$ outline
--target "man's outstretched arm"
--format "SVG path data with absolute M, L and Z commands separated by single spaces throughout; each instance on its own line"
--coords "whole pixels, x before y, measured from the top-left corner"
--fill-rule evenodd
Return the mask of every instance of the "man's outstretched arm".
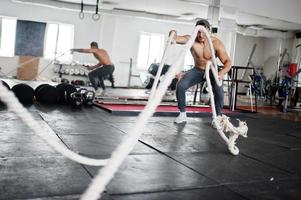
M 174 30 L 171 30 L 169 33 L 170 36 L 174 31 L 174 41 L 178 44 L 186 44 L 189 39 L 190 39 L 190 35 L 186 35 L 180 36 L 176 34 L 178 33 Z
M 71 50 L 72 54 L 73 52 L 88 53 L 95 53 L 96 51 L 96 49 L 87 49 L 77 48 L 79 49 L 74 48 L 72 49 Z

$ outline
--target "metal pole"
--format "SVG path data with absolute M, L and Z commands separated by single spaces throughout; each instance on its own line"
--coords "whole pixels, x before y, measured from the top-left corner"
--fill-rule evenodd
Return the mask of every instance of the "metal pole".
M 280 63 L 282 59 L 281 56 L 282 42 L 282 41 L 281 39 L 279 50 L 279 58 L 277 64 L 276 75 L 275 80 L 277 85 L 277 87 L 280 82 L 279 75 Z
M 132 74 L 132 62 L 133 64 L 132 58 L 130 58 L 130 62 L 129 71 L 128 86 L 129 88 L 130 86 L 130 85 Z

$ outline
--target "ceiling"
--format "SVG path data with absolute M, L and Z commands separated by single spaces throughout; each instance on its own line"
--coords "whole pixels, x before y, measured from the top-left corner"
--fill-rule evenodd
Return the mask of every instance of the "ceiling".
M 221 9 L 223 7 L 227 6 L 227 0 L 103 0 L 99 0 L 99 8 L 103 11 L 114 11 L 114 13 L 123 12 L 128 12 L 135 13 L 137 17 L 138 15 L 144 16 L 147 14 L 150 16 L 165 17 L 169 19 L 187 21 L 193 21 L 198 18 L 208 18 L 208 10 L 213 7 Z M 250 12 L 246 9 L 243 9 L 243 1 L 254 2 L 253 0 L 232 0 L 231 5 L 233 8 L 233 1 L 240 2 L 242 6 L 235 8 L 236 19 L 236 23 L 242 27 L 248 28 L 287 31 L 301 31 L 301 22 L 299 23 L 284 19 L 276 19 L 275 16 L 262 15 L 262 13 Z M 84 10 L 91 9 L 89 10 L 94 12 L 97 1 L 98 0 L 48 0 L 48 2 L 69 5 L 79 9 L 82 1 L 84 4 Z M 252 6 L 256 9 L 257 5 L 260 11 L 261 4 L 256 5 L 256 0 Z M 289 2 L 295 0 L 283 0 L 284 3 Z M 281 10 L 281 0 L 278 0 L 279 6 Z M 221 1 L 224 3 L 221 7 Z M 40 1 L 41 3 L 47 1 Z

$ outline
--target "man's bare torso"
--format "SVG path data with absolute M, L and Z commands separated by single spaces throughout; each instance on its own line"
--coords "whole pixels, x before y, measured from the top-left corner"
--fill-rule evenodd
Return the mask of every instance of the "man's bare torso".
M 108 54 L 105 50 L 101 49 L 98 49 L 97 51 L 93 53 L 94 57 L 103 65 L 113 65 L 113 63 L 112 63 Z
M 207 62 L 211 60 L 212 57 L 208 42 L 207 40 L 200 42 L 196 40 L 193 45 L 191 49 L 191 53 L 194 59 L 195 64 L 195 68 L 196 67 L 200 69 L 205 70 L 206 64 Z M 214 47 L 215 39 L 217 38 L 211 37 L 213 45 Z

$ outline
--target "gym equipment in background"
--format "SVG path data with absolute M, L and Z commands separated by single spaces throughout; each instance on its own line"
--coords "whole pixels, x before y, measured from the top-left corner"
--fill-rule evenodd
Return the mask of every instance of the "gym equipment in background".
M 78 93 L 82 94 L 83 98 L 83 101 L 84 105 L 89 106 L 89 107 L 93 105 L 93 102 L 95 98 L 95 92 L 91 90 L 89 90 L 85 88 L 80 88 L 82 89 L 79 89 Z
M 78 92 L 74 92 L 70 94 L 70 101 L 71 105 L 75 108 L 81 108 L 82 104 L 83 106 L 84 97 L 83 99 L 83 94 Z
M 131 87 L 131 82 L 132 78 L 141 78 L 140 75 L 136 74 L 133 74 L 133 65 L 137 64 L 134 62 L 133 61 L 133 57 L 132 59 L 131 57 L 129 62 L 125 61 L 119 63 L 124 64 L 129 64 L 129 70 L 128 79 L 127 86 L 128 88 Z
M 37 101 L 43 104 L 56 104 L 58 101 L 59 96 L 58 89 L 55 87 L 48 84 L 40 84 L 35 90 L 35 97 L 36 101 Z
M 58 91 L 58 102 L 61 104 L 70 104 L 72 103 L 71 94 L 77 92 L 76 87 L 72 85 L 67 83 L 60 83 L 62 84 L 58 84 L 56 87 Z
M 85 81 L 81 80 L 73 80 L 72 79 L 71 84 L 75 85 L 84 86 L 86 84 Z
M 149 89 L 151 89 L 154 83 L 155 77 L 158 71 L 159 65 L 161 64 L 157 63 L 152 63 L 148 69 L 148 72 L 147 77 L 143 84 L 144 88 Z M 164 76 L 170 67 L 170 65 L 165 64 L 162 69 L 162 71 L 160 75 L 160 80 Z M 174 78 L 171 83 L 169 87 L 170 90 L 174 90 L 176 89 L 176 85 L 178 80 L 175 78 Z M 159 83 L 158 84 L 159 86 Z
M 18 99 L 23 105 L 29 105 L 33 103 L 34 97 L 34 91 L 32 87 L 24 83 L 21 83 L 14 86 L 13 86 L 11 90 L 13 91 L 15 95 Z

